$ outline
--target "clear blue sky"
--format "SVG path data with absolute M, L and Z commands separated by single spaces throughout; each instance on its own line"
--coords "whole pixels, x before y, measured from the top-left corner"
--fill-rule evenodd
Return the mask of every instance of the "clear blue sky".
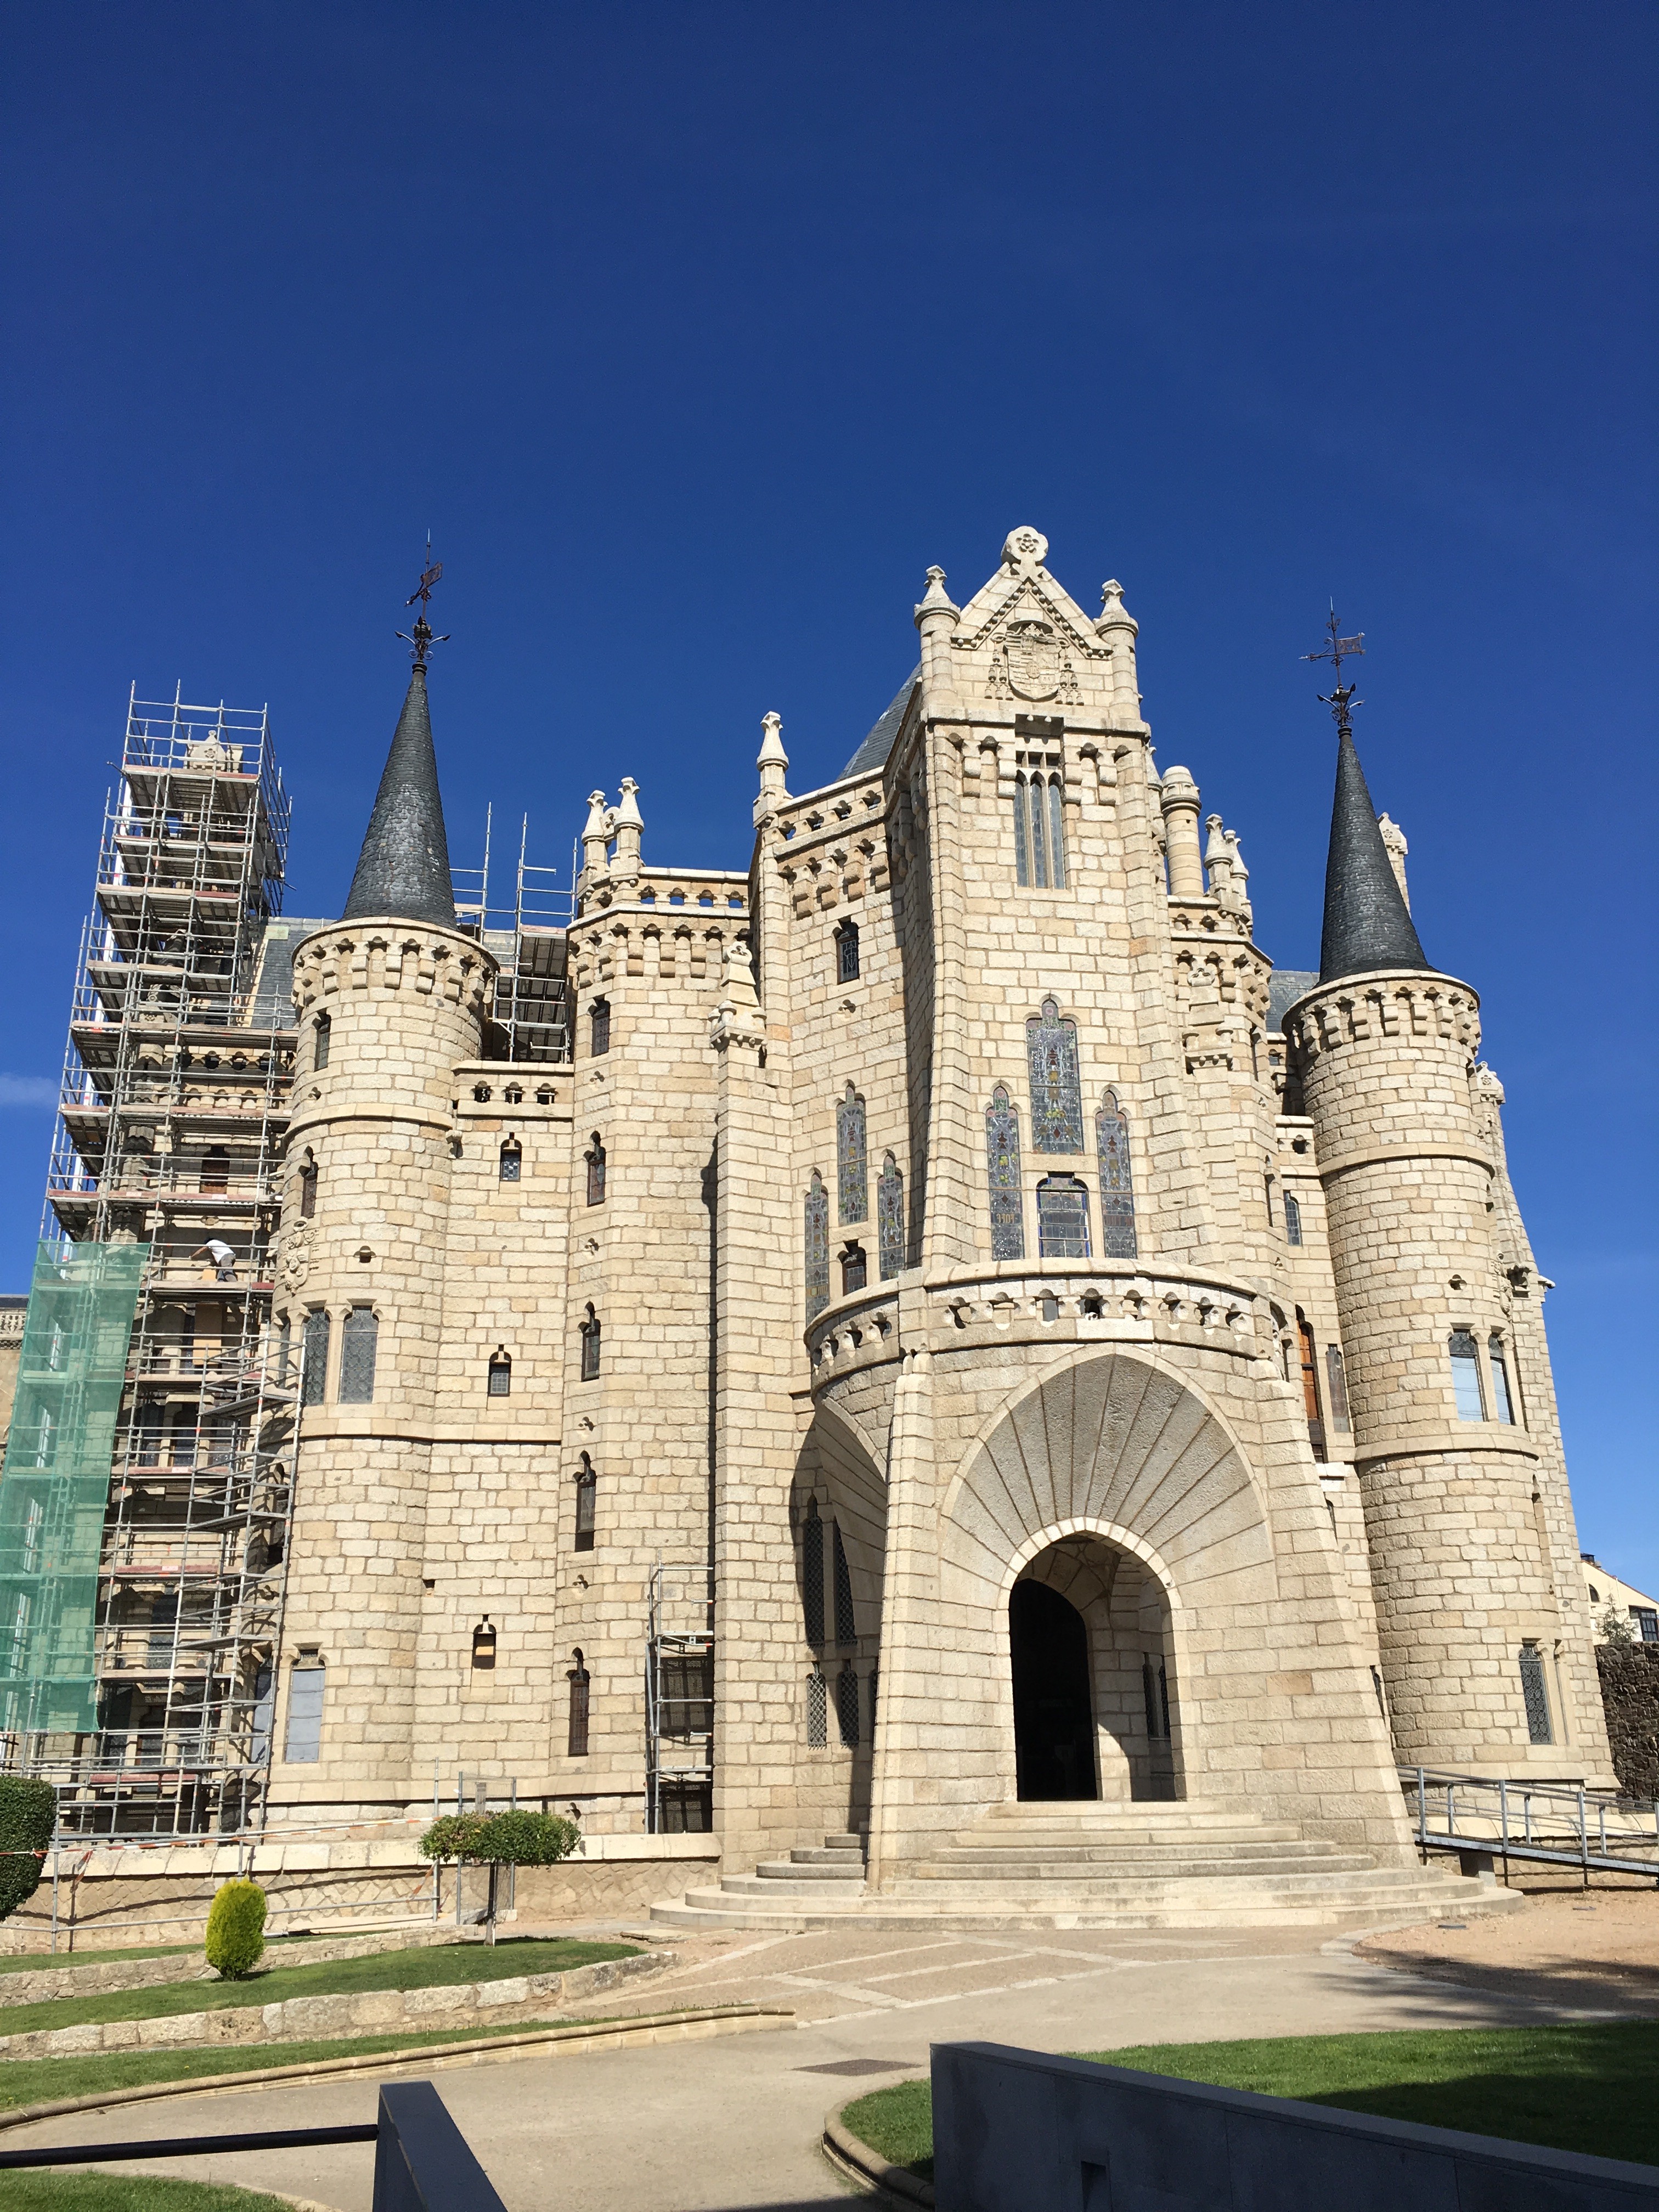
M 1375 797 L 1407 830 L 1415 911 L 1429 956 L 1483 993 L 1487 1055 L 1507 1085 L 1512 1166 L 1543 1270 L 1583 1543 L 1659 1587 L 1652 1459 L 1655 138 L 1659 18 L 1648 4 L 1130 6 L 596 6 L 102 3 L 12 12 L 4 75 L 4 908 L 0 1279 L 25 1285 L 44 1170 L 75 950 L 127 691 L 270 705 L 296 809 L 290 909 L 338 911 L 407 667 L 394 638 L 427 526 L 446 565 L 433 702 L 455 860 L 474 858 L 487 799 L 562 866 L 589 787 L 639 778 L 650 857 L 743 866 L 761 714 L 781 712 L 796 789 L 834 775 L 913 661 L 912 605 L 934 560 L 962 597 L 989 574 L 1008 528 L 1031 521 L 1084 604 L 1115 574 L 1141 624 L 1141 677 L 1162 763 L 1184 762 L 1243 838 L 1261 942 L 1285 965 L 1315 961 L 1333 745 L 1306 667 L 1328 599 L 1368 637 L 1360 739 Z

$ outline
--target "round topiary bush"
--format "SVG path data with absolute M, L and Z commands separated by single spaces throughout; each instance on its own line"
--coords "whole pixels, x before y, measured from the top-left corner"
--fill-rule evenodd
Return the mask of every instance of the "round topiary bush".
M 222 1884 L 216 1893 L 208 1916 L 205 1942 L 206 1959 L 225 1979 L 240 1979 L 248 1978 L 257 1966 L 264 1949 L 264 1929 L 267 1912 L 266 1893 L 259 1884 L 250 1880 L 233 1880 Z
M 581 1838 L 577 1824 L 562 1816 L 510 1809 L 490 1818 L 477 1855 L 499 1863 L 527 1865 L 554 1864 L 570 1856 Z
M 40 1881 L 46 1854 L 51 1845 L 56 1821 L 57 1794 L 52 1783 L 7 1776 L 0 1778 L 0 1920 L 7 1917 L 33 1893 Z

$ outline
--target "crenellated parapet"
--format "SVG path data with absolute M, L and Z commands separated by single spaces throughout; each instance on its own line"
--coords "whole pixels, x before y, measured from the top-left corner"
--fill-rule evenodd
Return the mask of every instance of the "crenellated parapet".
M 1349 977 L 1307 994 L 1285 1017 L 1285 1031 L 1304 1072 L 1322 1054 L 1355 1046 L 1374 1050 L 1381 1042 L 1395 1038 L 1413 1047 L 1449 1044 L 1472 1062 L 1480 1044 L 1480 1001 L 1472 988 L 1441 975 L 1414 973 Z

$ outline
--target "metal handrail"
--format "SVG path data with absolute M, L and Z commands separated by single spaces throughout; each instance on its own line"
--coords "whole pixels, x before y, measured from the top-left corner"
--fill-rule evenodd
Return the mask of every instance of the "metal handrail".
M 1584 1787 L 1403 1766 L 1398 1769 L 1403 1788 L 1416 1802 L 1416 1838 L 1419 1849 L 1455 1851 L 1577 1867 L 1587 1882 L 1590 1871 L 1633 1874 L 1659 1881 L 1659 1801 L 1651 1803 Z

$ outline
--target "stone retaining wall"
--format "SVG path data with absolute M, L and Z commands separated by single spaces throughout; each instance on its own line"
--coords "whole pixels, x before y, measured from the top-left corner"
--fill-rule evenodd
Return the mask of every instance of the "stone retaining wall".
M 307 2041 L 369 2034 L 452 2032 L 476 2027 L 507 2028 L 664 1967 L 669 1960 L 657 1953 L 558 1972 L 419 1990 L 371 1991 L 295 1998 L 262 2007 L 254 2005 L 131 2021 L 88 2024 L 0 2038 L 0 2062 L 145 2050 Z
M 1643 1801 L 1659 1798 L 1659 1647 L 1645 1645 L 1622 1646 L 1608 1644 L 1596 1647 L 1597 1667 L 1613 1761 L 1621 1790 Z
M 76 1996 L 173 1984 L 194 1980 L 215 1984 L 221 1978 L 198 1948 L 174 1955 L 148 1959 L 100 1960 L 96 1957 L 42 1963 L 39 1969 L 0 1973 L 0 2018 L 7 2007 Z M 471 1940 L 446 1924 L 427 1929 L 401 1929 L 378 1933 L 285 1942 L 276 1954 L 266 1951 L 266 1966 L 311 1965 Z

